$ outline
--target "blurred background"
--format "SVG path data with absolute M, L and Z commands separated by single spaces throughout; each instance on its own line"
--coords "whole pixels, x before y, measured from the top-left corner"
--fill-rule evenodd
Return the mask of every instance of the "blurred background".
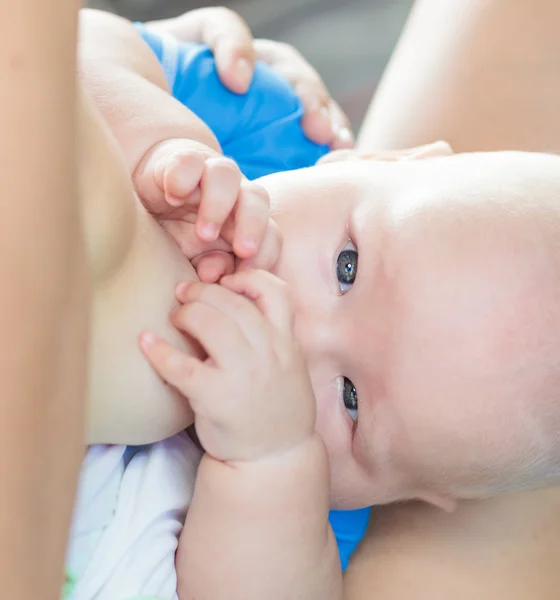
M 411 6 L 413 0 L 224 0 L 220 2 L 207 2 L 196 0 L 88 0 L 87 5 L 117 13 L 130 19 L 143 21 L 171 17 L 200 6 L 221 5 L 228 6 L 242 15 L 249 24 L 255 36 L 288 42 L 300 50 L 311 64 L 320 72 L 332 95 L 343 107 L 357 130 L 388 59 L 393 49 Z

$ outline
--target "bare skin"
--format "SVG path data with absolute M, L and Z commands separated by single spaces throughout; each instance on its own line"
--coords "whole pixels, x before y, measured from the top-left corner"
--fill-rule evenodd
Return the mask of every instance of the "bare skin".
M 0 198 L 2 213 L 0 239 L 0 274 L 3 284 L 0 312 L 2 330 L 1 367 L 0 470 L 3 490 L 0 502 L 0 574 L 4 596 L 15 599 L 60 597 L 66 539 L 82 448 L 89 296 L 88 270 L 81 229 L 76 168 L 75 45 L 78 2 L 63 0 L 51 6 L 36 0 L 25 0 L 2 10 L 0 76 L 3 92 L 0 98 L 0 126 L 3 138 L 0 153 Z
M 343 308 L 339 318 L 330 319 L 328 323 L 318 323 L 322 326 L 317 328 L 317 322 L 313 319 L 305 319 L 306 315 L 306 309 L 309 308 L 305 303 L 305 294 L 301 293 L 303 288 L 301 286 L 296 293 L 298 303 L 299 321 L 304 324 L 298 326 L 298 332 L 304 348 L 309 358 L 313 359 L 314 364 L 313 368 L 318 367 L 315 371 L 315 376 L 316 386 L 321 385 L 321 380 L 323 377 L 323 372 L 328 378 L 332 374 L 328 373 L 328 369 L 323 369 L 322 361 L 330 369 L 334 365 L 334 371 L 333 375 L 350 375 L 353 373 L 347 372 L 336 372 L 340 368 L 351 366 L 355 372 L 359 370 L 360 362 L 360 356 L 357 356 L 358 360 L 352 365 L 343 364 L 342 357 L 345 353 L 348 357 L 349 352 L 344 353 L 344 344 L 351 340 L 351 336 L 342 336 L 337 343 L 333 343 L 331 347 L 328 343 L 321 348 L 316 345 L 317 340 L 328 341 L 336 340 L 333 335 L 336 331 L 340 322 L 344 321 L 344 310 Z M 501 514 L 503 518 L 503 524 L 506 526 L 517 518 L 521 518 L 521 513 L 526 520 L 527 526 L 514 540 L 521 548 L 530 547 L 526 543 L 527 539 L 534 534 L 534 531 L 540 527 L 548 526 L 551 521 L 542 521 L 548 515 L 555 515 L 556 505 L 554 501 L 550 502 L 550 506 L 548 508 L 546 498 L 542 497 L 542 501 L 539 503 L 532 501 L 528 504 L 539 509 L 534 512 L 528 510 L 527 503 L 521 501 L 521 497 L 516 498 L 512 495 L 512 507 L 507 512 L 504 507 L 497 504 L 494 505 L 490 503 L 481 502 L 477 504 L 472 504 L 472 511 L 467 512 L 465 518 L 465 522 L 469 524 L 474 529 L 476 529 L 475 525 L 480 521 L 482 523 L 491 516 L 496 517 Z M 500 591 L 505 597 L 509 597 L 506 590 L 512 592 L 522 589 L 527 589 L 522 587 L 535 579 L 543 583 L 543 588 L 540 590 L 542 598 L 547 592 L 545 585 L 549 578 L 547 574 L 548 563 L 539 563 L 531 566 L 530 555 L 524 554 L 524 550 L 519 549 L 522 556 L 520 562 L 520 566 L 515 563 L 520 568 L 516 568 L 515 577 L 511 576 L 505 583 L 500 576 L 500 583 L 504 586 Z M 348 420 L 344 421 L 344 410 L 336 413 L 332 411 L 336 410 L 336 400 L 331 403 L 327 403 L 320 405 L 320 409 L 325 411 L 321 420 L 322 424 L 329 423 L 329 418 L 324 416 L 328 414 L 332 415 L 336 414 L 336 417 L 332 417 L 331 422 L 334 422 L 337 418 L 341 425 L 339 429 L 342 427 L 342 423 L 346 423 L 346 428 L 351 430 L 351 424 Z M 415 380 L 417 384 L 412 391 L 415 393 L 425 393 L 430 392 L 425 399 L 432 399 L 434 389 L 429 387 L 425 387 L 427 379 L 426 373 L 422 368 L 418 367 L 417 369 L 412 371 L 406 371 L 410 374 L 412 372 L 415 376 Z M 434 531 L 437 531 L 439 527 L 449 527 L 448 521 L 444 520 L 446 518 L 445 513 L 437 513 L 427 509 L 424 511 L 419 511 L 418 516 L 420 523 L 423 523 L 425 518 L 428 521 L 429 516 L 432 520 Z M 386 597 L 391 598 L 407 597 L 402 594 L 409 593 L 409 590 L 403 590 L 403 588 L 399 587 L 399 583 L 395 584 L 391 581 L 395 578 L 393 577 L 385 580 L 381 579 L 382 575 L 379 575 L 380 578 L 375 580 L 376 585 L 388 584 L 386 588 L 379 588 L 387 591 L 387 594 L 394 594 Z M 410 385 L 410 378 L 404 375 L 405 370 L 401 374 L 401 385 L 392 387 L 398 387 L 402 393 L 397 396 L 398 401 L 396 404 L 397 408 L 401 410 L 410 402 L 411 395 L 409 390 L 407 394 L 403 392 L 405 384 Z M 286 208 L 281 204 L 288 201 L 290 194 L 286 193 L 284 199 L 278 199 L 275 205 L 275 209 L 280 209 L 278 212 L 278 220 L 285 233 L 293 235 L 293 230 L 293 225 L 286 221 L 282 225 L 282 210 Z M 449 504 L 445 502 L 446 498 L 440 498 L 441 494 L 436 494 L 442 490 L 436 488 L 434 496 L 434 489 L 430 490 L 432 494 L 423 493 L 424 499 L 435 504 L 443 507 L 452 508 L 454 503 Z M 475 567 L 480 568 L 480 564 L 473 563 L 473 568 L 469 576 L 474 576 L 471 582 L 473 585 L 473 593 L 477 590 L 476 586 L 482 585 L 484 592 L 492 588 L 487 585 L 487 580 L 477 576 L 475 578 L 476 572 Z M 436 576 L 438 572 L 433 574 L 424 569 L 420 574 L 427 572 L 428 576 L 424 582 L 426 589 L 431 589 L 430 586 L 440 589 L 442 584 L 440 579 L 439 582 Z M 457 569 L 461 569 L 461 567 L 464 563 L 463 558 L 459 552 L 453 554 L 451 546 L 447 555 L 450 561 L 453 560 Z M 347 240 L 344 235 L 345 218 L 342 215 L 342 219 L 334 219 L 341 224 L 342 230 L 340 233 L 340 239 L 335 240 L 335 248 L 337 243 L 339 244 L 338 250 L 341 250 Z M 408 341 L 410 344 L 411 336 L 411 331 L 415 331 L 422 333 L 422 327 L 418 327 L 418 322 L 414 320 L 415 326 L 407 327 L 405 331 L 401 332 L 403 335 L 401 340 L 404 345 L 405 332 L 408 337 Z M 448 182 L 440 188 L 446 193 L 441 196 L 443 200 L 445 195 L 454 195 L 459 189 L 453 185 L 454 181 Z M 362 448 L 358 443 L 358 462 L 365 462 L 364 457 L 370 450 L 365 442 Z M 407 553 L 412 550 L 416 547 L 420 547 L 423 551 L 424 546 L 414 546 L 415 537 L 407 538 Z M 433 208 L 433 204 L 431 204 L 429 198 L 423 198 L 421 204 L 429 213 Z M 339 182 L 339 188 L 334 187 L 334 193 L 340 196 L 341 192 L 344 188 L 344 182 L 349 178 L 342 178 Z M 401 487 L 399 494 L 403 499 L 409 494 L 413 495 L 415 492 L 418 496 L 418 489 L 408 488 L 409 491 L 403 492 Z M 398 513 L 394 513 L 397 525 L 406 518 L 406 513 Z M 365 342 L 369 343 L 371 336 L 366 336 L 367 339 L 364 339 L 363 335 L 355 338 L 357 342 L 364 343 L 364 349 L 367 345 Z M 298 248 L 300 252 L 307 250 L 300 245 L 291 244 L 287 244 L 293 253 Z M 386 528 L 391 534 L 390 539 L 395 540 L 396 533 L 400 530 L 390 527 Z M 425 172 L 427 177 L 430 169 L 434 169 L 434 176 L 439 172 L 437 166 L 432 165 L 431 167 L 426 166 Z M 327 280 L 332 280 L 332 284 L 336 289 L 336 281 L 332 278 L 333 272 L 329 272 L 326 276 Z M 275 188 L 280 184 L 274 183 L 270 179 L 270 188 L 273 193 L 273 201 L 274 199 Z M 501 531 L 495 530 L 496 539 L 495 543 L 502 541 Z M 360 345 L 358 343 L 349 345 L 349 350 L 360 350 Z M 312 336 L 309 332 L 318 331 L 324 334 L 322 338 Z M 373 422 L 376 428 L 383 428 L 385 423 L 373 420 Z M 290 279 L 290 275 L 291 269 L 286 269 L 283 274 L 286 278 Z M 415 231 L 419 234 L 418 241 L 422 241 L 422 227 Z M 405 361 L 409 369 L 414 367 L 414 361 Z M 372 354 L 368 353 L 362 352 L 362 356 L 372 359 Z M 549 541 L 544 539 L 538 545 L 542 548 Z M 362 427 L 367 427 L 368 423 L 367 417 L 361 421 L 363 421 Z M 349 294 L 347 299 L 357 299 L 356 292 L 353 295 Z M 331 236 L 326 236 L 324 230 L 320 240 L 326 240 L 326 238 Z M 468 180 L 468 169 L 461 174 Z M 412 274 L 409 273 L 409 277 L 407 280 L 412 286 Z M 397 190 L 394 187 L 388 186 L 387 190 L 383 189 L 384 191 Z M 410 312 L 409 317 L 410 323 L 412 323 L 412 316 L 414 316 L 414 312 Z M 336 484 L 345 483 L 349 483 L 339 478 Z M 407 190 L 407 194 L 415 192 L 413 185 L 410 190 Z M 329 327 L 331 335 L 330 338 L 325 337 L 325 332 L 329 332 Z M 368 498 L 362 495 L 360 501 L 366 502 Z M 413 427 L 412 431 L 418 433 L 421 429 Z M 301 214 L 294 210 L 294 216 L 301 217 Z M 411 258 L 417 255 L 421 257 L 421 254 L 410 253 Z M 453 376 L 449 374 L 449 382 L 453 383 Z M 507 422 L 511 425 L 520 425 L 516 420 L 514 423 Z M 289 261 L 284 254 L 284 262 L 289 264 Z M 318 312 L 312 316 L 317 317 L 323 316 Z M 385 430 L 385 434 L 391 435 L 391 430 Z M 481 407 L 489 406 L 487 403 L 482 402 Z M 541 498 L 540 493 L 531 498 Z M 403 557 L 399 555 L 398 562 L 402 562 Z M 549 548 L 552 553 L 554 553 L 554 549 L 551 545 Z M 303 266 L 308 266 L 305 261 L 300 264 Z M 412 454 L 416 457 L 422 458 L 422 455 Z M 407 294 L 407 297 L 414 297 L 414 294 Z M 327 305 L 323 303 L 320 306 L 327 308 Z M 445 393 L 440 398 L 441 400 L 445 399 Z M 451 473 L 455 476 L 456 472 L 451 469 Z M 489 562 L 485 560 L 484 565 L 488 566 Z M 332 358 L 335 356 L 340 365 Z M 490 541 L 488 537 L 485 540 L 486 544 Z M 428 179 L 433 183 L 434 179 L 433 177 Z M 414 474 L 414 470 L 410 469 L 410 474 Z M 422 580 L 418 580 L 418 585 L 422 584 Z M 294 255 L 295 260 L 299 260 L 298 256 Z M 333 169 L 334 178 L 337 171 Z M 479 166 L 479 168 L 485 163 L 482 161 Z M 510 449 L 513 447 L 505 445 L 506 448 Z M 372 494 L 372 489 L 370 486 L 369 493 Z M 426 525 L 426 533 L 430 532 Z M 457 532 L 458 536 L 461 532 L 458 528 Z M 413 287 L 415 287 L 419 279 L 417 278 L 416 282 Z M 415 554 L 411 553 L 410 556 L 414 558 Z M 307 271 L 302 276 L 308 276 Z M 462 403 L 462 406 L 467 406 L 467 403 Z M 424 458 L 429 458 L 429 452 Z M 370 589 L 369 587 L 365 593 L 369 593 Z M 326 210 L 325 212 L 325 218 L 328 217 Z M 419 335 L 419 339 L 421 342 L 422 335 Z M 458 551 L 462 548 L 459 543 Z M 457 514 L 461 514 L 462 507 Z M 411 167 L 410 173 L 415 170 Z M 290 186 L 285 189 L 289 192 Z M 417 186 L 418 189 L 422 189 L 422 186 Z M 429 299 L 426 295 L 423 300 Z M 369 239 L 371 242 L 374 238 L 370 237 Z M 550 493 L 555 497 L 554 491 Z M 297 281 L 292 282 L 297 286 Z M 372 480 L 368 483 L 371 487 Z M 373 495 L 368 499 L 373 500 Z M 343 306 L 342 300 L 339 306 Z M 377 364 L 383 364 L 379 360 Z M 318 291 L 318 287 L 317 290 L 310 290 L 314 292 Z M 460 583 L 454 580 L 457 585 Z M 404 181 L 404 179 L 399 179 L 399 181 Z M 350 203 L 353 204 L 352 197 Z M 456 480 L 453 485 L 457 485 Z M 462 527 L 467 527 L 464 523 Z M 328 396 L 325 392 L 324 397 Z M 335 302 L 333 299 L 333 308 Z M 461 472 L 456 474 L 460 476 Z M 425 484 L 425 481 L 419 482 Z M 405 557 L 410 555 L 406 553 Z M 460 162 L 453 164 L 461 164 Z M 445 180 L 445 176 L 441 179 Z M 472 239 L 471 235 L 468 239 Z M 315 308 L 319 305 L 315 304 Z M 499 309 L 499 305 L 495 308 Z M 325 357 L 329 358 L 325 361 Z M 493 543 L 491 547 L 495 547 Z M 466 588 L 466 584 L 462 586 Z M 336 314 L 333 311 L 333 316 Z M 362 408 L 362 413 L 365 411 Z M 399 567 L 397 562 L 396 567 Z M 492 572 L 497 572 L 497 569 Z M 459 174 L 460 170 L 456 172 Z M 403 268 L 405 264 L 403 261 Z M 416 442 L 421 441 L 417 439 Z M 433 517 L 434 514 L 438 516 Z M 379 188 L 373 188 L 379 190 Z M 387 197 L 390 197 L 388 193 Z M 448 458 L 454 458 L 453 456 Z M 326 390 L 326 385 L 324 389 Z M 397 482 L 401 484 L 402 482 Z M 404 178 L 404 169 L 403 176 Z M 292 231 L 290 232 L 291 227 Z
M 424 504 L 409 504 L 375 509 L 368 535 L 353 558 L 345 579 L 345 598 L 349 600 L 429 600 L 436 598 L 499 600 L 556 599 L 560 582 L 557 566 L 560 544 L 557 534 L 560 526 L 560 493 L 554 488 L 478 502 L 464 502 L 454 514 L 446 514 Z
M 114 138 L 93 103 L 84 97 L 82 117 L 84 188 L 92 191 L 87 197 L 84 221 L 95 276 L 90 370 L 91 378 L 89 440 L 98 443 L 149 443 L 175 434 L 194 422 L 188 402 L 172 390 L 181 386 L 167 377 L 172 386 L 164 383 L 141 355 L 137 336 L 144 328 L 182 351 L 184 357 L 196 355 L 195 348 L 175 326 L 179 313 L 170 314 L 177 303 L 173 294 L 177 283 L 196 280 L 194 269 L 172 239 L 141 204 L 132 190 L 129 174 L 142 152 L 124 162 Z M 278 396 L 289 395 L 298 412 L 286 410 L 287 429 L 278 429 L 278 421 L 271 416 L 272 429 L 283 438 L 288 436 L 300 410 L 305 414 L 305 444 L 296 435 L 297 451 L 286 452 L 285 440 L 280 440 L 280 458 L 253 457 L 232 468 L 213 456 L 210 442 L 205 436 L 203 411 L 211 402 L 199 403 L 197 416 L 201 439 L 209 451 L 199 470 L 196 489 L 177 553 L 178 591 L 181 598 L 287 598 L 293 588 L 304 598 L 340 598 L 342 585 L 336 545 L 328 524 L 328 471 L 325 447 L 313 428 L 314 402 L 305 368 L 295 361 L 305 395 L 284 389 L 296 379 L 291 370 L 267 383 L 261 393 L 255 392 L 258 400 L 271 396 L 267 387 L 273 387 Z M 129 72 L 128 82 L 150 90 L 154 98 L 171 101 L 167 123 L 182 124 L 181 135 L 186 135 L 191 115 L 160 88 L 149 86 L 150 79 Z M 213 388 L 221 377 L 204 378 L 202 388 L 220 408 L 224 402 L 237 400 L 233 391 L 245 389 L 233 380 L 222 389 Z M 222 321 L 195 319 L 205 332 L 212 330 L 226 350 L 232 337 L 221 330 Z M 133 151 L 107 103 L 100 106 L 126 153 Z M 98 105 L 104 94 L 96 77 L 116 72 L 93 69 L 86 78 L 87 87 L 95 92 Z M 156 144 L 171 133 L 164 128 L 146 128 Z M 121 28 L 117 21 L 117 40 L 121 42 L 136 32 L 131 28 Z M 234 375 L 246 384 L 251 378 L 240 367 Z M 252 416 L 251 410 L 239 408 L 236 401 L 232 412 Z M 250 421 L 260 435 L 266 437 L 266 427 L 261 432 L 258 421 Z M 222 422 L 217 435 L 229 439 Z M 224 576 L 216 580 L 215 572 L 217 561 Z M 238 545 L 240 526 L 244 533 L 244 547 Z M 297 551 L 291 545 L 296 535 L 300 541 Z M 271 408 L 284 406 L 271 398 Z M 250 302 L 241 299 L 249 310 L 255 310 Z M 146 114 L 154 111 L 148 98 Z M 243 400 L 250 403 L 251 396 L 242 393 Z M 150 147 L 143 136 L 139 145 Z M 186 328 L 185 333 L 204 341 Z M 285 327 L 290 334 L 291 319 Z M 266 209 L 264 223 L 270 219 Z
M 560 20 L 560 4 L 553 0 L 417 0 L 401 38 L 373 101 L 359 136 L 359 147 L 369 151 L 407 148 L 445 138 L 457 152 L 504 150 L 523 150 L 555 153 L 560 151 L 560 121 L 557 114 L 560 101 L 560 40 L 557 34 Z
M 137 347 L 137 334 L 148 323 L 163 336 L 189 351 L 193 348 L 169 322 L 168 316 L 175 303 L 172 291 L 179 280 L 197 280 L 194 268 L 185 260 L 177 246 L 140 203 L 135 195 L 120 151 L 90 100 L 83 96 L 80 113 L 83 165 L 83 188 L 86 192 L 84 219 L 88 244 L 94 269 L 93 322 L 90 346 L 90 413 L 89 440 L 96 442 L 145 443 L 162 439 L 180 431 L 194 422 L 187 403 L 152 371 Z
M 447 159 L 450 165 L 439 163 L 420 165 L 385 166 L 377 172 L 362 165 L 349 166 L 347 174 L 342 167 L 329 169 L 330 176 L 326 177 L 327 170 L 310 170 L 309 181 L 316 177 L 315 184 L 316 201 L 324 204 L 315 206 L 311 200 L 311 192 L 297 187 L 308 178 L 308 173 L 266 179 L 263 183 L 271 193 L 277 221 L 285 236 L 285 248 L 278 268 L 280 274 L 291 282 L 295 289 L 297 331 L 301 344 L 311 364 L 316 393 L 319 397 L 319 427 L 328 443 L 334 465 L 351 464 L 353 469 L 343 469 L 347 478 L 337 476 L 333 481 L 339 489 L 337 501 L 348 500 L 349 483 L 353 486 L 350 501 L 356 505 L 375 501 L 380 502 L 411 497 L 419 497 L 440 507 L 452 509 L 460 489 L 464 492 L 465 472 L 458 470 L 457 466 L 466 454 L 460 452 L 447 454 L 440 451 L 439 456 L 452 462 L 447 463 L 447 472 L 458 478 L 440 476 L 445 469 L 431 469 L 429 459 L 436 446 L 423 446 L 425 441 L 420 434 L 423 429 L 414 425 L 419 412 L 413 410 L 415 397 L 422 399 L 426 406 L 436 410 L 433 425 L 437 427 L 446 422 L 441 420 L 441 411 L 437 411 L 438 401 L 443 403 L 457 384 L 456 377 L 468 376 L 464 383 L 475 384 L 466 372 L 449 371 L 446 385 L 437 389 L 433 387 L 433 382 L 437 381 L 437 371 L 434 377 L 428 377 L 428 367 L 449 356 L 441 345 L 438 361 L 431 353 L 420 355 L 429 362 L 422 367 L 413 360 L 403 360 L 399 369 L 393 369 L 392 375 L 400 371 L 399 379 L 390 381 L 394 397 L 391 403 L 378 402 L 377 409 L 386 408 L 385 417 L 391 417 L 390 411 L 395 410 L 394 418 L 382 420 L 368 418 L 368 385 L 364 385 L 367 392 L 362 396 L 361 421 L 357 431 L 365 431 L 373 426 L 375 430 L 372 436 L 362 435 L 355 446 L 356 453 L 348 452 L 346 440 L 351 439 L 349 432 L 352 428 L 352 422 L 344 413 L 332 382 L 333 377 L 349 375 L 357 382 L 366 376 L 359 370 L 366 366 L 366 359 L 374 361 L 379 369 L 383 366 L 383 359 L 387 357 L 382 344 L 376 349 L 375 343 L 381 343 L 382 339 L 368 334 L 369 329 L 365 327 L 355 331 L 342 327 L 346 316 L 360 310 L 362 293 L 357 283 L 354 291 L 340 297 L 336 294 L 337 286 L 334 270 L 318 268 L 328 287 L 319 299 L 314 296 L 323 290 L 319 285 L 313 285 L 315 261 L 308 260 L 318 249 L 321 256 L 326 252 L 328 257 L 335 259 L 337 250 L 342 250 L 349 238 L 359 244 L 375 242 L 380 221 L 360 221 L 366 232 L 364 240 L 356 239 L 345 230 L 349 223 L 356 221 L 353 209 L 383 208 L 383 199 L 391 200 L 388 204 L 407 213 L 407 209 L 420 208 L 435 219 L 440 214 L 438 206 L 444 206 L 446 197 L 462 198 L 467 206 L 469 197 L 469 182 L 473 171 L 479 174 L 496 170 L 482 157 L 475 157 L 464 160 Z M 418 264 L 420 270 L 412 269 L 404 270 L 409 261 L 402 260 L 401 284 L 409 286 L 405 297 L 422 299 L 426 311 L 432 304 L 429 294 L 429 280 L 436 281 L 438 273 L 426 268 L 430 261 Z M 407 308 L 406 319 L 407 327 L 401 327 L 399 336 L 392 330 L 392 340 L 398 339 L 401 346 L 398 356 L 414 355 L 414 348 L 420 346 L 429 328 L 425 321 L 417 321 L 419 313 L 411 302 Z M 391 442 L 404 436 L 390 424 L 399 424 L 399 419 L 410 425 L 412 447 L 407 450 L 400 444 L 389 445 L 389 460 L 386 464 L 392 466 L 386 472 L 373 468 L 378 478 L 365 478 L 373 469 L 363 468 L 372 460 L 377 464 L 375 448 L 370 447 L 367 439 L 384 439 Z M 425 233 L 431 232 L 426 226 L 432 226 L 435 221 L 428 219 L 424 221 L 415 219 L 407 220 L 412 229 L 407 229 L 405 218 L 400 240 L 414 240 L 411 246 L 401 246 L 402 256 L 408 256 L 410 260 L 419 260 L 425 255 L 420 252 Z M 522 584 L 536 577 L 541 581 L 546 581 L 546 577 L 542 577 L 541 569 L 547 570 L 547 564 L 540 563 L 523 569 L 519 568 L 508 581 L 512 590 L 522 589 Z M 509 183 L 508 174 L 520 172 L 523 182 L 528 183 L 535 179 L 530 170 L 525 173 L 523 157 L 519 157 L 520 162 L 500 162 L 499 158 L 494 165 L 502 169 Z M 503 508 L 497 508 L 494 513 L 482 501 L 469 517 L 474 526 L 477 518 L 488 518 L 488 514 L 504 514 Z M 317 243 L 308 248 L 301 241 L 310 238 L 312 219 L 305 217 L 307 211 L 315 217 L 322 215 L 317 231 Z M 446 418 L 460 416 L 456 422 L 463 422 L 469 414 L 460 411 L 469 406 L 468 386 L 460 385 L 460 389 L 466 394 L 466 401 L 458 403 L 460 410 L 448 413 Z M 484 270 L 486 283 L 491 283 L 494 275 L 500 274 L 499 264 L 486 261 L 478 265 L 491 271 Z M 540 515 L 546 513 L 544 500 L 538 511 L 525 516 L 529 524 L 527 531 L 535 531 L 530 527 L 539 527 Z M 389 302 L 383 307 L 379 284 L 372 288 L 371 298 L 377 298 L 379 302 L 379 316 L 383 317 L 394 303 Z M 469 326 L 457 321 L 450 312 L 445 326 L 459 327 L 461 337 L 469 334 Z M 508 426 L 522 432 L 523 419 L 516 420 L 516 415 L 505 410 L 503 414 L 508 417 Z M 290 201 L 299 195 L 294 193 L 294 185 L 304 193 L 309 204 L 291 207 Z M 495 195 L 498 191 L 483 178 L 478 182 L 483 184 L 478 191 L 482 199 L 487 192 Z M 387 578 L 387 592 L 399 598 L 405 592 Z M 514 446 L 506 438 L 502 449 L 512 453 L 507 460 L 518 459 Z M 494 420 L 484 421 L 490 429 L 504 425 L 494 414 Z M 430 575 L 426 581 L 426 587 L 442 585 L 437 578 Z M 516 505 L 520 510 L 526 510 L 526 504 L 515 503 L 507 516 L 514 518 Z M 452 243 L 445 252 L 435 247 L 430 252 L 446 257 L 452 249 Z M 450 550 L 449 557 L 456 561 L 457 568 L 461 569 L 462 559 L 461 555 L 453 556 Z M 530 436 L 523 439 L 524 447 L 533 448 L 534 441 Z M 366 251 L 359 269 L 367 268 L 366 257 L 376 255 Z M 490 406 L 482 396 L 478 399 L 482 411 Z M 437 181 L 437 199 L 432 198 L 429 192 Z M 496 301 L 492 314 L 499 315 L 502 304 Z M 412 467 L 421 463 L 423 477 L 415 479 L 419 471 Z M 384 324 L 383 318 L 370 322 L 371 327 Z M 473 576 L 473 590 L 483 579 Z M 407 553 L 415 548 L 412 537 L 407 546 Z M 470 243 L 477 238 L 470 233 L 464 239 Z M 327 190 L 320 187 L 328 181 L 333 184 Z M 502 398 L 502 407 L 507 408 L 507 395 Z M 333 194 L 332 202 L 324 203 L 329 193 Z M 346 207 L 350 209 L 348 214 L 337 214 L 337 210 L 345 211 Z M 480 446 L 482 465 L 484 462 L 484 447 Z M 449 434 L 450 430 L 445 426 L 439 433 Z M 521 534 L 517 540 L 521 545 L 526 542 Z M 506 194 L 502 199 L 507 204 L 511 200 Z M 531 195 L 533 188 L 527 187 L 524 192 Z M 445 307 L 436 311 L 441 318 Z M 476 427 L 469 427 L 469 432 L 476 433 Z M 551 171 L 556 172 L 556 165 L 550 164 Z M 345 183 L 349 181 L 353 182 L 349 190 Z M 434 518 L 434 527 L 439 524 L 438 518 Z M 536 195 L 542 200 L 542 189 Z M 384 580 L 376 578 L 376 583 L 382 584 Z M 405 323 L 400 319 L 393 319 L 397 323 Z M 457 280 L 450 289 L 461 283 Z M 312 285 L 312 289 L 305 288 L 305 284 Z M 333 298 L 326 301 L 331 291 Z M 300 225 L 305 228 L 298 234 Z M 468 225 L 476 225 L 476 219 Z M 411 448 L 422 449 L 418 453 Z M 442 523 L 445 515 L 442 511 L 441 515 Z M 543 157 L 546 164 L 551 161 Z M 368 306 L 364 299 L 364 310 Z M 369 394 L 375 399 L 377 394 Z M 389 497 L 390 491 L 396 495 Z M 386 493 L 384 498 L 379 491 Z M 481 327 L 479 321 L 476 331 Z M 357 177 L 357 170 L 362 174 Z M 502 255 L 503 248 L 497 255 Z M 445 435 L 440 441 L 445 441 Z M 475 437 L 470 442 L 476 442 Z
M 556 152 L 560 149 L 558 110 L 560 83 L 556 61 L 560 51 L 560 43 L 556 33 L 560 19 L 559 3 L 546 0 L 535 2 L 531 0 L 447 3 L 443 0 L 418 0 L 409 22 L 360 134 L 360 147 L 365 151 L 414 146 L 438 139 L 448 139 L 457 151 L 516 149 Z M 509 495 L 491 500 L 461 503 L 457 512 L 448 515 L 426 505 L 410 504 L 376 509 L 367 537 L 355 556 L 345 579 L 345 595 L 349 600 L 431 598 L 438 597 L 524 600 L 528 598 L 555 599 L 558 588 L 557 562 L 560 554 L 557 534 L 560 516 L 560 489 L 552 488 L 540 491 Z

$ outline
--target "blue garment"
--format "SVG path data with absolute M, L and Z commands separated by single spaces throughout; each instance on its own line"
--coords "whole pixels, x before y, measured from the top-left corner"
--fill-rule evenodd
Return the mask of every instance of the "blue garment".
M 173 96 L 191 110 L 208 125 L 217 138 L 225 155 L 233 158 L 248 179 L 254 179 L 268 174 L 311 166 L 329 150 L 327 146 L 315 144 L 304 135 L 300 123 L 303 112 L 303 106 L 289 84 L 265 64 L 257 63 L 253 80 L 247 94 L 239 95 L 227 90 L 219 80 L 213 55 L 207 47 L 198 44 L 178 42 L 174 38 L 157 34 L 140 24 L 136 24 L 138 31 L 153 51 L 164 69 Z M 350 557 L 365 534 L 369 518 L 370 508 L 351 511 L 331 511 L 329 519 L 337 540 L 342 568 L 346 569 Z
M 225 155 L 233 158 L 248 179 L 254 179 L 272 173 L 311 166 L 330 149 L 326 146 L 320 146 L 309 140 L 302 131 L 300 121 L 304 111 L 301 103 L 289 84 L 264 63 L 257 63 L 253 81 L 247 94 L 241 95 L 231 92 L 220 82 L 212 53 L 208 48 L 199 44 L 178 42 L 174 38 L 159 36 L 141 25 L 136 25 L 142 36 L 154 52 L 163 67 L 173 96 L 190 109 L 208 125 L 217 138 Z

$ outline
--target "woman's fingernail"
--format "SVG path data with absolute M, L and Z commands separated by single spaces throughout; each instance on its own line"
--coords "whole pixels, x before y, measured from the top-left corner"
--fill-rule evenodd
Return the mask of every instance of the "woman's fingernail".
M 350 129 L 346 128 L 341 128 L 336 130 L 335 134 L 337 139 L 341 142 L 346 143 L 351 143 L 354 141 L 354 137 Z
M 414 149 L 414 155 L 434 153 L 435 154 L 451 154 L 454 152 L 448 142 L 438 141 L 420 146 Z
M 323 106 L 319 109 L 319 113 L 321 116 L 322 117 L 330 122 L 329 111 L 327 107 Z
M 235 67 L 235 72 L 240 84 L 248 88 L 251 82 L 252 76 L 252 68 L 250 63 L 247 59 L 241 58 L 237 60 Z
M 419 147 L 421 149 L 450 149 L 450 145 L 446 142 L 442 140 L 439 140 Z
M 305 112 L 308 113 L 318 112 L 323 106 L 317 99 L 313 98 L 309 99 L 305 98 L 305 93 L 305 89 L 300 86 L 295 86 L 294 91 L 299 98 L 304 98 L 305 100 L 304 106 L 305 108 Z

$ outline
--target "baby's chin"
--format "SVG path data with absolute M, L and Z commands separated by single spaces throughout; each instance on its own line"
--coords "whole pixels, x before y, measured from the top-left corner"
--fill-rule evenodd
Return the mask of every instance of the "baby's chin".
M 335 510 L 356 510 L 373 506 L 380 506 L 408 500 L 416 499 L 411 490 L 410 494 L 402 493 L 398 493 L 391 491 L 384 487 L 377 489 L 360 489 L 352 486 L 342 487 L 336 485 L 331 488 L 330 498 L 331 508 Z

